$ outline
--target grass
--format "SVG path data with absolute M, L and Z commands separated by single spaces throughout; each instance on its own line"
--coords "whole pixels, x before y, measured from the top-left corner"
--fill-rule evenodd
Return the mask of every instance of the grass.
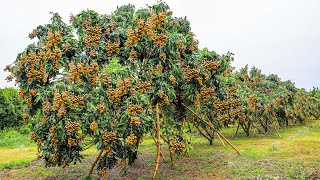
M 230 131 L 223 132 L 228 138 L 240 151 L 243 155 L 239 156 L 230 146 L 223 146 L 217 138 L 211 147 L 208 142 L 197 134 L 193 135 L 192 141 L 193 147 L 189 157 L 175 157 L 175 166 L 171 168 L 169 162 L 165 163 L 161 162 L 157 178 L 160 179 L 316 179 L 320 177 L 320 161 L 319 157 L 320 151 L 320 121 L 314 121 L 306 125 L 287 128 L 280 131 L 281 138 L 276 135 L 254 135 L 250 137 L 243 137 L 240 133 L 239 137 L 231 137 Z M 25 144 L 22 146 L 17 143 L 8 143 L 9 148 L 4 148 L 1 145 L 0 156 L 0 178 L 19 179 L 83 179 L 87 171 L 97 152 L 94 147 L 83 152 L 85 159 L 81 164 L 72 165 L 64 169 L 57 167 L 45 168 L 42 160 L 35 160 L 36 148 L 32 145 Z M 152 139 L 145 139 L 140 147 L 139 157 L 134 166 L 129 166 L 125 176 L 120 176 L 119 169 L 110 170 L 108 173 L 112 179 L 150 179 L 154 169 L 156 149 Z M 169 159 L 167 147 L 162 145 L 163 152 L 167 160 Z M 93 175 L 94 178 L 100 178 L 99 172 L 95 171 Z

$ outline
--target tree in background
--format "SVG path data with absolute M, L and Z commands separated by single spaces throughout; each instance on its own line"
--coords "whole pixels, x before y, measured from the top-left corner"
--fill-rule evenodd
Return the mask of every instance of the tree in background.
M 11 127 L 18 127 L 22 125 L 24 121 L 23 122 L 22 109 L 22 103 L 19 99 L 18 90 L 14 88 L 3 88 L 5 89 L 0 89 L 0 130 L 3 130 L 4 128 Z

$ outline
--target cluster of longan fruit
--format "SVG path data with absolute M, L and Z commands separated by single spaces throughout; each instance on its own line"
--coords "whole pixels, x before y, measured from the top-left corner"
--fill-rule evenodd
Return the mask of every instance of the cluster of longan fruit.
M 97 105 L 97 110 L 101 113 L 103 113 L 104 112 L 106 108 L 105 104 L 102 103 Z
M 85 44 L 89 47 L 90 47 L 94 44 L 99 44 L 101 39 L 101 29 L 99 25 L 98 25 L 91 27 L 93 26 L 86 27 L 86 31 L 87 35 L 83 38 L 83 42 L 85 42 Z
M 68 139 L 68 143 L 67 144 L 70 149 L 74 144 L 75 142 L 75 139 L 69 137 Z
M 129 57 L 130 60 L 136 60 L 138 58 L 138 54 L 137 51 L 133 50 L 131 50 Z
M 111 85 L 111 81 L 112 83 L 111 78 L 108 74 L 104 73 L 102 73 L 98 75 L 98 80 L 104 84 L 105 85 Z
M 137 136 L 133 135 L 135 134 L 129 134 L 131 135 L 127 137 L 128 143 L 130 145 L 135 145 L 137 142 Z
M 127 32 L 128 36 L 128 37 L 125 44 L 126 47 L 130 47 L 134 44 L 138 44 L 140 39 L 138 35 L 138 32 L 135 32 L 137 31 L 131 28 L 128 28 Z
M 169 147 L 170 145 L 170 151 L 180 152 L 178 153 L 183 154 L 184 154 L 185 148 L 186 147 L 185 143 L 177 141 L 178 140 L 172 140 L 174 141 L 170 141 Z
M 57 155 L 53 155 L 52 157 L 51 155 L 51 160 L 53 164 L 56 164 L 58 162 L 59 156 Z
M 186 50 L 186 46 L 184 44 L 183 40 L 180 39 L 176 41 L 176 45 L 177 44 L 180 51 L 180 52 L 184 52 Z
M 157 47 L 162 48 L 166 43 L 167 38 L 166 34 L 161 33 L 159 34 L 155 34 L 157 35 L 153 38 L 154 44 L 154 46 Z
M 90 128 L 93 132 L 94 131 L 98 128 L 98 124 L 94 119 L 94 121 L 90 123 Z
M 248 101 L 250 111 L 253 112 L 257 104 L 255 97 L 254 97 L 251 93 L 247 99 L 247 103 Z
M 103 132 L 102 137 L 104 143 L 106 144 L 110 142 L 115 140 L 116 138 L 116 133 L 112 132 Z
M 149 82 L 142 82 L 138 81 L 137 84 L 137 88 L 139 92 L 147 91 L 151 89 L 151 83 Z
M 198 77 L 198 71 L 199 70 L 195 69 L 184 68 L 184 74 L 186 78 L 186 79 L 188 82 L 191 81 L 192 78 L 194 78 Z
M 35 36 L 36 38 L 39 33 L 38 29 L 34 29 L 31 33 L 29 33 L 28 37 L 31 39 L 35 38 Z
M 208 88 L 203 86 L 200 90 L 201 95 L 204 99 L 208 99 L 215 93 L 215 89 L 210 87 Z
M 130 121 L 131 126 L 133 124 L 137 126 L 140 126 L 141 122 L 139 117 L 132 117 L 131 116 Z
M 213 71 L 215 71 L 220 67 L 221 63 L 214 61 L 204 61 L 202 64 L 202 66 L 206 72 L 209 71 L 215 72 Z
M 174 85 L 176 85 L 177 81 L 176 83 L 176 78 L 172 75 L 169 76 L 169 81 Z
M 128 105 L 127 109 L 130 115 L 136 115 L 134 114 L 142 112 L 142 110 L 143 110 L 141 105 Z
M 165 64 L 166 58 L 166 54 L 164 52 L 160 52 L 159 55 L 159 59 L 161 59 Z
M 157 71 L 160 73 L 163 71 L 163 66 L 159 64 L 156 66 Z
M 62 33 L 61 31 L 57 31 L 53 33 L 52 31 L 48 31 L 47 36 L 47 40 L 46 47 L 45 47 L 47 51 L 51 49 L 52 46 L 58 46 L 56 45 L 60 44 L 62 37 Z
M 109 57 L 112 56 L 113 53 L 118 53 L 120 50 L 120 40 L 119 40 L 115 43 L 107 42 L 106 44 L 106 48 L 107 54 Z
M 66 129 L 68 133 L 70 133 L 74 131 L 78 131 L 80 128 L 80 123 L 78 122 L 74 122 L 66 121 L 65 126 Z
M 168 97 L 164 92 L 163 90 L 158 90 L 158 93 L 157 93 L 159 97 L 159 98 L 163 99 L 165 105 L 169 105 L 170 103 L 170 101 Z

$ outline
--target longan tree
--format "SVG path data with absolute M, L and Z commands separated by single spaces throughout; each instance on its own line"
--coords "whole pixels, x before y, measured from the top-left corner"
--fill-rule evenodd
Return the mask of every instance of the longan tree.
M 188 110 L 204 108 L 208 106 L 213 106 L 217 92 L 222 93 L 219 83 L 219 77 L 230 71 L 231 55 L 224 56 L 214 55 L 207 50 L 199 51 L 197 46 L 198 42 L 191 30 L 190 24 L 187 19 L 174 17 L 168 6 L 161 1 L 156 4 L 136 11 L 133 5 L 123 5 L 109 15 L 97 13 L 91 10 L 83 11 L 76 15 L 71 15 L 69 24 L 64 22 L 58 14 L 54 13 L 49 24 L 39 26 L 29 34 L 30 39 L 37 38 L 36 42 L 28 46 L 23 52 L 19 53 L 16 60 L 8 69 L 12 74 L 9 79 L 15 78 L 16 82 L 19 86 L 19 95 L 25 101 L 24 116 L 25 121 L 32 118 L 37 112 L 41 114 L 41 119 L 33 121 L 33 133 L 29 136 L 37 143 L 40 156 L 45 159 L 46 166 L 67 166 L 71 163 L 81 161 L 82 157 L 80 152 L 95 144 L 99 152 L 90 170 L 90 174 L 97 162 L 104 178 L 107 170 L 117 165 L 124 167 L 133 163 L 137 157 L 137 151 L 143 137 L 148 134 L 155 138 L 157 145 L 157 164 L 155 169 L 156 173 L 160 155 L 160 137 L 168 146 L 172 160 L 174 154 L 187 154 L 188 144 L 183 132 Z M 199 126 L 215 128 L 200 118 L 198 121 L 189 121 Z

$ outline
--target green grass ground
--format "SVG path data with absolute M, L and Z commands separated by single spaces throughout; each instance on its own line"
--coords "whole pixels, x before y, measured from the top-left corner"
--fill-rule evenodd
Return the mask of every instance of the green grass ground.
M 170 167 L 170 163 L 161 162 L 158 175 L 158 179 L 316 179 L 320 178 L 320 121 L 314 121 L 306 125 L 291 127 L 280 131 L 281 139 L 275 135 L 255 135 L 251 137 L 234 137 L 228 136 L 229 131 L 224 132 L 232 143 L 241 151 L 242 155 L 238 156 L 236 152 L 228 146 L 223 146 L 217 138 L 211 147 L 206 140 L 197 135 L 193 135 L 193 148 L 190 153 L 190 157 L 175 157 L 175 167 Z M 64 169 L 57 167 L 49 168 L 45 168 L 41 160 L 36 160 L 36 147 L 29 143 L 28 137 L 24 135 L 15 135 L 13 141 L 1 134 L 0 143 L 0 179 L 84 179 L 89 167 L 97 152 L 93 147 L 83 152 L 85 158 L 83 163 L 70 166 Z M 129 166 L 126 176 L 120 176 L 118 169 L 113 170 L 109 172 L 111 179 L 150 179 L 153 172 L 155 161 L 155 155 L 156 149 L 152 139 L 146 139 L 141 145 L 139 153 L 139 157 L 134 166 Z M 166 146 L 162 146 L 165 157 L 169 159 Z M 100 178 L 99 172 L 95 171 L 92 178 Z M 3 139 L 7 139 L 5 144 Z

